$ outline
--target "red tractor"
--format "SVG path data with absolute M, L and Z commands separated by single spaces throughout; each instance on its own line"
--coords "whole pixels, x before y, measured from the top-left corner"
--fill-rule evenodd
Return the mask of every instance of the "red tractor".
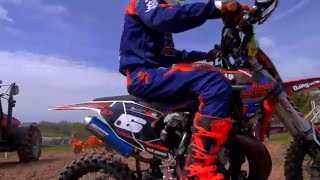
M 40 131 L 37 127 L 35 123 L 23 124 L 18 120 L 12 116 L 13 108 L 15 107 L 16 101 L 13 97 L 19 93 L 19 87 L 14 83 L 7 85 L 2 85 L 2 81 L 0 79 L 0 89 L 4 87 L 8 87 L 5 92 L 0 92 L 0 152 L 12 152 L 17 151 L 19 158 L 20 162 L 28 162 L 35 161 L 39 160 L 41 153 L 41 149 L 42 139 Z M 7 114 L 5 114 L 2 104 L 2 99 L 7 100 Z

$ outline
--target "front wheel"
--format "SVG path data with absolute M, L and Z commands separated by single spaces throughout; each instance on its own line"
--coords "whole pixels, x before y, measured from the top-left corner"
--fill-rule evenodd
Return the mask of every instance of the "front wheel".
M 106 179 L 127 180 L 131 180 L 136 179 L 134 175 L 133 171 L 131 171 L 127 165 L 113 159 L 99 155 L 91 155 L 89 156 L 85 156 L 76 161 L 74 161 L 69 165 L 62 171 L 60 173 L 58 179 L 61 180 L 66 180 L 87 179 Z
M 268 180 L 271 172 L 272 166 L 272 162 L 271 157 L 268 150 L 264 144 L 259 141 L 255 138 L 250 136 L 236 135 L 234 140 L 231 143 L 230 150 L 228 154 L 229 167 L 226 170 L 226 179 L 235 180 Z M 244 165 L 246 160 L 247 165 Z
M 286 180 L 291 180 L 293 179 L 298 180 L 309 179 L 311 175 L 312 178 L 316 179 L 320 179 L 320 171 L 319 167 L 320 167 L 319 161 L 317 164 L 308 154 L 308 148 L 311 146 L 307 142 L 302 136 L 298 136 L 291 144 L 289 147 L 285 160 L 284 168 L 285 170 L 284 174 L 286 178 Z

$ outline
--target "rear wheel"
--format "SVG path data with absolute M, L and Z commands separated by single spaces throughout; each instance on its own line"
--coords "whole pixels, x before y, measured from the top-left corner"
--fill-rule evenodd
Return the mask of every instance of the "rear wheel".
M 110 179 L 125 180 L 129 180 L 136 179 L 134 175 L 133 171 L 131 171 L 127 165 L 120 162 L 107 157 L 104 157 L 100 155 L 91 155 L 89 156 L 85 156 L 78 160 L 74 161 L 69 165 L 62 171 L 60 173 L 58 179 L 60 180 L 64 180 L 87 179 Z
M 42 142 L 41 133 L 37 127 L 33 126 L 31 126 L 28 131 L 26 135 L 22 141 L 18 148 L 18 154 L 20 162 L 26 162 L 37 161 L 41 155 L 41 146 Z

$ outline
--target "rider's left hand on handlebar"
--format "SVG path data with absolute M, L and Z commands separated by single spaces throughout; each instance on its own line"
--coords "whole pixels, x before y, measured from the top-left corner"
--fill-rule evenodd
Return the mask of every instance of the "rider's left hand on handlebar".
M 221 47 L 219 45 L 215 45 L 214 49 L 212 49 L 207 53 L 207 57 L 206 61 L 209 62 L 214 62 L 217 57 L 217 55 L 219 52 L 220 50 L 221 52 Z
M 211 49 L 213 50 L 210 50 L 207 54 L 206 62 L 214 62 L 216 58 L 216 55 L 217 53 L 215 49 Z

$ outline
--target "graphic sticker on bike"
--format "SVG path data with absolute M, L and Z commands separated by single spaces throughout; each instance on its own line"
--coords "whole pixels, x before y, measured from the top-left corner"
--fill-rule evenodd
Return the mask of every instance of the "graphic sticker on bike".
M 146 125 L 147 121 L 141 118 L 127 114 L 123 114 L 115 121 L 114 126 L 118 127 L 118 128 L 126 130 L 134 133 L 138 133 L 142 130 L 144 125 Z
M 304 89 L 308 89 L 316 86 L 320 84 L 320 80 L 311 82 L 307 83 L 304 83 L 292 86 L 292 89 L 295 91 L 299 91 Z

